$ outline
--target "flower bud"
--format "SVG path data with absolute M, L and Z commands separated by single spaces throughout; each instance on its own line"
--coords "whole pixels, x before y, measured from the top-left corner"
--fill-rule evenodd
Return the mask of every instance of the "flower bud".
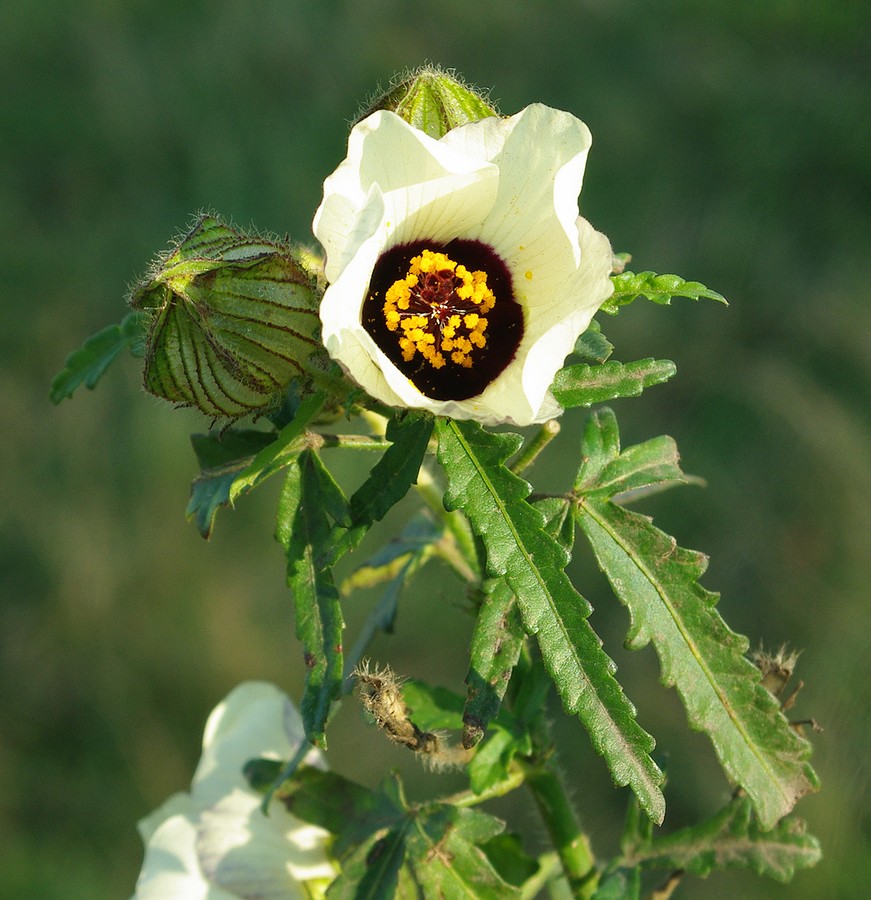
M 293 378 L 305 378 L 310 369 L 323 368 L 318 311 L 319 297 L 314 281 L 289 247 L 236 231 L 211 215 L 202 215 L 187 235 L 166 255 L 158 260 L 147 280 L 132 291 L 130 305 L 151 315 L 145 357 L 144 385 L 147 391 L 183 406 L 194 406 L 215 419 L 233 419 L 277 406 Z
M 465 85 L 451 72 L 429 67 L 425 67 L 400 78 L 359 117 L 358 122 L 377 110 L 388 110 L 395 113 L 411 125 L 438 139 L 454 128 L 489 117 L 498 115 L 497 110 L 481 94 Z

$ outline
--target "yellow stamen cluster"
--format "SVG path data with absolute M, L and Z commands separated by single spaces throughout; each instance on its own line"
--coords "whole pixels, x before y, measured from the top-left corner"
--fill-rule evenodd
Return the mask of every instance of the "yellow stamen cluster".
M 421 254 L 410 259 L 408 274 L 393 283 L 386 293 L 383 310 L 387 327 L 390 331 L 399 332 L 399 344 L 405 361 L 409 363 L 417 352 L 437 370 L 447 364 L 446 353 L 453 364 L 471 368 L 473 348 L 482 349 L 486 344 L 487 313 L 495 306 L 495 298 L 487 283 L 487 273 L 479 270 L 472 272 L 443 253 L 423 250 Z

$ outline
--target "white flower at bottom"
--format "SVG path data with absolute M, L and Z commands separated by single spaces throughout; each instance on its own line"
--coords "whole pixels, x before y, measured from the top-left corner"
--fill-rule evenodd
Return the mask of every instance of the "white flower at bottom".
M 562 412 L 549 390 L 555 375 L 602 303 L 612 294 L 610 242 L 579 215 L 577 202 L 591 139 L 587 126 L 570 114 L 536 104 L 509 118 L 490 117 L 452 130 L 437 141 L 386 110 L 371 115 L 352 129 L 346 158 L 325 182 L 323 200 L 314 219 L 314 233 L 325 249 L 327 287 L 320 310 L 325 348 L 366 392 L 389 405 L 426 409 L 433 413 L 490 424 L 509 422 L 520 426 L 546 420 Z
M 204 734 L 203 753 L 188 794 L 176 794 L 138 825 L 147 849 L 136 889 L 135 900 L 233 900 L 256 897 L 262 900 L 311 896 L 302 883 L 333 880 L 336 873 L 325 854 L 326 831 L 293 818 L 277 800 L 271 803 L 268 816 L 260 810 L 262 797 L 250 788 L 241 771 L 247 760 L 261 756 L 285 761 L 294 755 L 305 737 L 299 715 L 287 697 L 271 684 L 250 682 L 237 686 L 209 717 Z M 305 763 L 323 766 L 322 756 L 314 749 Z

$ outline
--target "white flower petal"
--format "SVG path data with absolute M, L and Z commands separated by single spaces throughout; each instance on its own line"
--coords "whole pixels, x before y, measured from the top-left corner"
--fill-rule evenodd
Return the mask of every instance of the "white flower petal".
M 379 232 L 379 252 L 421 234 L 436 241 L 450 240 L 458 223 L 469 227 L 490 209 L 495 198 L 498 170 L 487 162 L 450 147 L 413 128 L 391 113 L 377 112 L 355 127 L 349 139 L 347 158 L 325 182 L 325 196 L 331 200 L 321 204 L 315 216 L 314 231 L 326 251 L 325 272 L 328 281 L 333 282 L 358 250 L 371 237 Z M 385 153 L 368 153 L 370 143 L 390 150 Z
M 138 825 L 147 849 L 135 895 L 137 899 L 190 898 L 209 900 L 242 900 L 309 896 L 300 883 L 314 879 L 331 880 L 336 874 L 325 853 L 327 832 L 292 817 L 278 800 L 272 802 L 268 816 L 261 811 L 261 796 L 249 787 L 241 769 L 248 760 L 262 756 L 284 760 L 293 756 L 305 738 L 300 716 L 283 692 L 266 683 L 251 682 L 238 686 L 210 715 L 205 731 L 202 756 L 189 794 L 176 794 Z M 323 756 L 314 750 L 305 758 L 308 764 L 323 766 Z
M 135 900 L 238 900 L 237 896 L 207 883 L 202 874 L 196 852 L 197 827 L 190 817 L 182 815 L 172 815 L 159 825 L 148 841 L 142 869 L 136 885 Z
M 203 753 L 193 778 L 192 795 L 201 806 L 211 805 L 237 787 L 248 788 L 242 770 L 246 762 L 256 756 L 285 760 L 291 757 L 305 738 L 302 722 L 297 711 L 283 693 L 273 685 L 265 682 L 247 682 L 236 687 L 210 715 L 204 732 Z M 307 764 L 323 765 L 321 753 L 313 749 L 306 759 Z
M 323 852 L 323 831 L 313 826 L 304 825 L 287 813 L 280 803 L 272 803 L 268 817 L 260 810 L 260 797 L 238 789 L 201 813 L 197 829 L 196 844 L 197 859 L 208 882 L 227 890 L 234 897 L 253 897 L 264 900 L 307 896 L 299 882 L 314 879 L 331 879 L 335 874 Z

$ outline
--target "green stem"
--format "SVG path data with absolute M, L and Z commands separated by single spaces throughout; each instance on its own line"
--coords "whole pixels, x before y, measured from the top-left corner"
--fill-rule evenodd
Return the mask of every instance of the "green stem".
M 560 425 L 557 420 L 553 419 L 545 422 L 522 450 L 516 460 L 511 464 L 510 469 L 513 473 L 519 475 L 530 466 L 544 449 L 559 433 Z
M 518 767 L 513 767 L 506 778 L 493 784 L 479 794 L 470 790 L 459 792 L 446 798 L 443 802 L 462 808 L 472 807 L 489 800 L 503 796 L 517 789 L 523 785 L 527 777 L 525 771 Z
M 374 439 L 366 435 L 357 435 L 353 434 L 347 435 L 325 434 L 314 432 L 306 432 L 306 445 L 309 449 L 338 448 L 373 451 L 384 451 L 391 446 L 391 442 L 384 439 Z
M 448 512 L 444 507 L 442 490 L 438 486 L 425 462 L 419 472 L 416 487 L 418 493 L 427 505 L 444 525 L 453 538 L 471 575 L 470 581 L 478 581 L 480 577 L 480 568 L 473 536 L 467 519 L 458 511 Z
M 527 773 L 526 782 L 530 789 L 559 858 L 573 895 L 578 898 L 590 898 L 594 893 L 598 880 L 595 862 L 588 839 L 578 824 L 574 811 L 568 801 L 566 788 L 551 763 L 530 769 Z
M 597 886 L 598 874 L 589 839 L 580 826 L 575 812 L 568 799 L 566 787 L 556 767 L 553 738 L 546 714 L 546 699 L 551 687 L 551 682 L 538 655 L 534 653 L 527 640 L 523 645 L 511 686 L 510 696 L 513 710 L 528 727 L 533 741 L 533 756 L 524 765 L 526 780 L 574 897 L 591 898 Z

